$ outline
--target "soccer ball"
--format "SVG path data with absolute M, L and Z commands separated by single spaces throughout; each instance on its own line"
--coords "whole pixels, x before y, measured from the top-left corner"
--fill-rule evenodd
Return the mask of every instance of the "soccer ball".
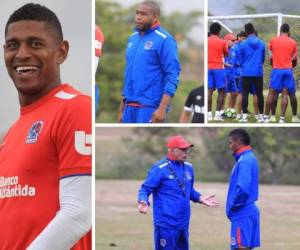
M 233 119 L 236 118 L 237 114 L 236 110 L 232 108 L 231 109 L 227 109 L 225 115 L 226 113 L 226 117 L 229 118 Z

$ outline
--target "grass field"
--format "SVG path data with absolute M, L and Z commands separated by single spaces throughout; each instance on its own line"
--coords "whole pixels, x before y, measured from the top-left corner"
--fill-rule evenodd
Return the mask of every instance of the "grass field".
M 122 250 L 149 250 L 153 249 L 152 214 L 151 208 L 147 215 L 142 215 L 137 212 L 137 194 L 141 181 L 109 181 L 97 180 L 96 185 L 96 249 L 107 250 L 115 249 Z M 261 241 L 262 245 L 261 249 L 268 250 L 293 250 L 300 249 L 300 187 L 294 186 L 282 186 L 260 185 L 260 200 L 258 204 L 261 211 Z M 190 241 L 192 250 L 220 250 L 229 249 L 229 221 L 225 218 L 224 210 L 227 188 L 227 184 L 215 183 L 196 183 L 196 188 L 204 194 L 215 194 L 221 203 L 221 207 L 216 209 L 208 208 L 198 204 L 192 204 L 192 213 L 190 229 Z
M 249 119 L 248 118 L 249 123 L 253 123 L 257 121 L 254 119 L 254 115 L 253 100 L 252 95 L 249 95 L 248 108 L 249 112 L 252 114 Z M 291 122 L 292 114 L 290 102 L 289 100 L 288 107 L 286 113 L 286 122 Z M 278 122 L 278 120 L 280 115 L 281 107 L 281 97 L 279 97 L 276 111 L 276 116 Z M 214 91 L 212 105 L 212 111 L 214 112 L 216 109 L 217 91 Z M 209 123 L 238 123 L 238 121 L 234 119 L 232 119 L 226 118 L 224 122 L 217 122 L 213 121 Z M 298 102 L 298 107 L 297 111 L 299 115 L 300 109 L 300 98 L 299 93 L 296 93 Z M 264 101 L 266 102 L 268 91 L 269 90 L 264 90 Z M 227 106 L 227 103 L 225 103 L 225 110 Z

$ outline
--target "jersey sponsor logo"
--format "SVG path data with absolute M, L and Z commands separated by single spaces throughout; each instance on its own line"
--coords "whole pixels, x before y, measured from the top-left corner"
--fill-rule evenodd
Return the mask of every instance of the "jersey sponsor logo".
M 160 246 L 165 247 L 167 243 L 166 239 L 161 238 L 160 241 Z
M 186 171 L 185 174 L 187 179 L 190 180 L 192 179 L 191 173 L 188 171 Z
M 91 155 L 92 151 L 91 142 L 92 144 L 92 135 L 84 133 L 86 132 L 84 131 L 75 131 L 75 139 L 74 144 L 76 152 L 82 155 Z
M 36 188 L 27 184 L 23 185 L 19 183 L 19 179 L 18 176 L 14 176 L 6 177 L 1 176 L 0 179 L 0 199 L 18 197 L 24 197 L 31 196 L 29 197 L 35 196 L 36 192 Z
M 147 50 L 151 49 L 153 46 L 153 42 L 152 41 L 148 41 L 145 43 L 145 47 L 143 47 Z
M 36 143 L 41 132 L 43 128 L 44 122 L 40 120 L 36 121 L 35 121 L 31 127 L 27 136 L 26 140 L 26 144 L 31 144 Z
M 127 48 L 131 48 L 133 44 L 131 41 L 130 44 L 129 42 Z

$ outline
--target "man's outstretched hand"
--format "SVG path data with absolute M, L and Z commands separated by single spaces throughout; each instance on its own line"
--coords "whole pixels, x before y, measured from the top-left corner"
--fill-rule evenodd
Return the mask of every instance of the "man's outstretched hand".
M 213 207 L 215 208 L 219 206 L 221 204 L 213 198 L 215 198 L 215 195 L 207 195 L 205 196 L 201 196 L 199 201 L 200 203 L 209 207 Z

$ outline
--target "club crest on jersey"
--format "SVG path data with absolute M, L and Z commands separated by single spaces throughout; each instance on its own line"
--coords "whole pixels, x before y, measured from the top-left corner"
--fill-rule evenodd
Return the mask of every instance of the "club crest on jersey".
M 148 41 L 145 43 L 145 47 L 143 47 L 147 50 L 151 49 L 153 45 L 153 42 L 152 41 Z
M 191 172 L 186 171 L 185 174 L 187 179 L 190 180 L 192 179 L 192 177 L 190 173 Z
M 166 240 L 162 238 L 161 240 L 160 238 L 160 246 L 165 247 L 167 243 L 167 241 Z
M 231 245 L 236 245 L 236 241 L 234 237 L 232 237 L 231 240 Z
M 44 122 L 39 120 L 39 121 L 34 122 L 30 129 L 26 139 L 26 144 L 31 144 L 36 143 L 41 132 L 42 131 Z

